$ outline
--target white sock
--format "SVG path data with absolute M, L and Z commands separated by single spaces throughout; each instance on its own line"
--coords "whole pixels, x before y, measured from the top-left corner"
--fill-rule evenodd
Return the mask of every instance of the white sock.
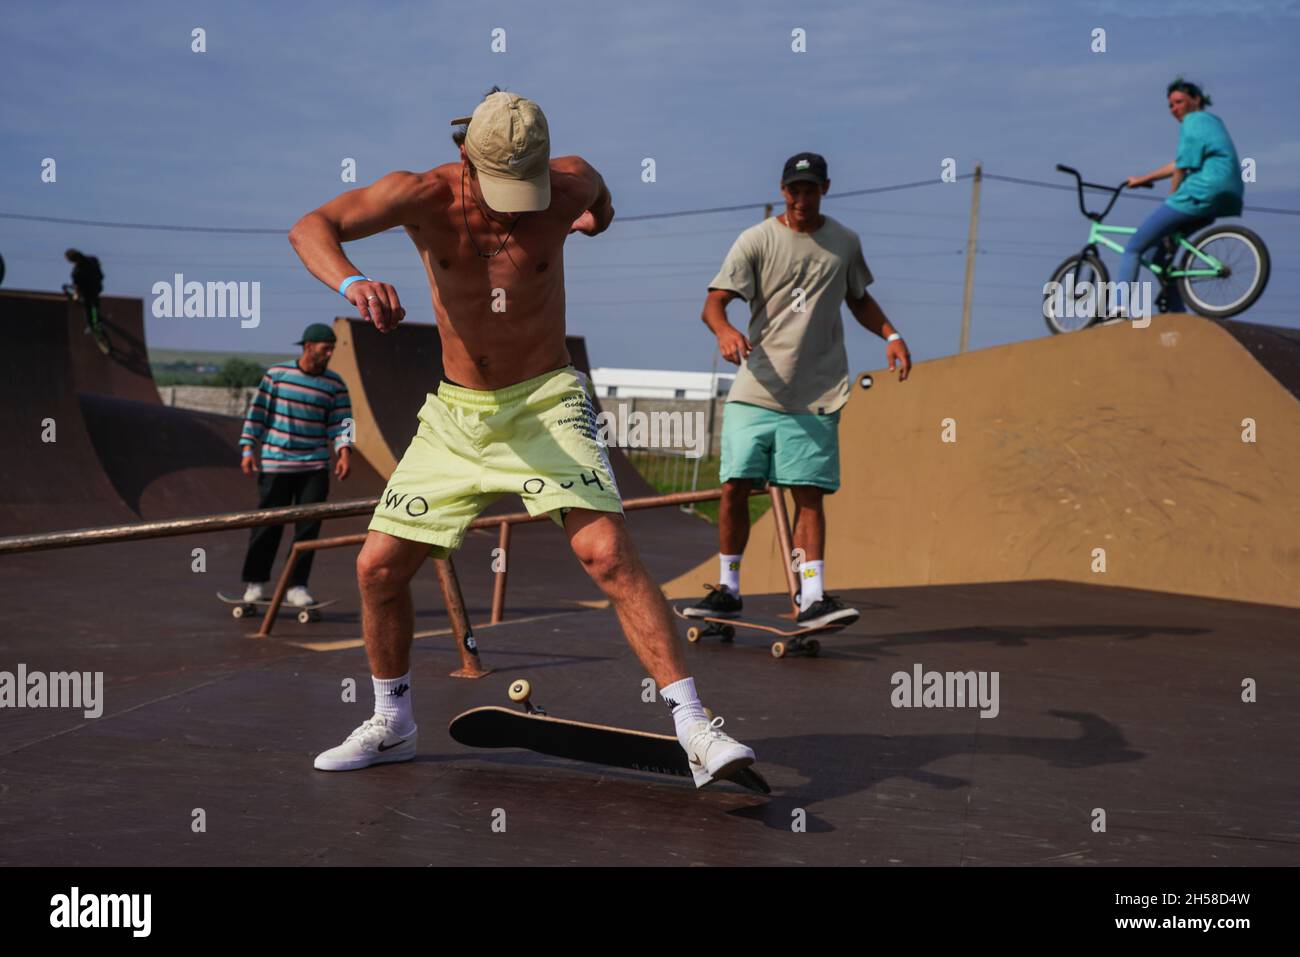
M 720 559 L 720 585 L 728 590 L 736 597 L 740 597 L 740 564 L 742 555 L 729 555 L 721 554 Z
M 375 699 L 375 713 L 386 718 L 395 732 L 401 735 L 409 734 L 414 727 L 410 672 L 396 679 L 381 679 L 372 676 Z
M 664 702 L 671 710 L 679 740 L 685 745 L 687 741 L 686 731 L 700 722 L 708 720 L 697 694 L 693 678 L 687 677 L 660 689 L 660 694 Z
M 804 611 L 823 598 L 824 594 L 824 560 L 802 562 L 799 567 L 800 593 L 800 610 Z

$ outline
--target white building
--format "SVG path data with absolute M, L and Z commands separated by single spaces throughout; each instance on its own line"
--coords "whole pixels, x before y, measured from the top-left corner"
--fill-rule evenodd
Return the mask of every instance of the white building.
M 591 377 L 598 397 L 708 400 L 712 396 L 721 397 L 726 395 L 735 377 L 732 373 L 687 372 L 683 371 L 599 367 L 591 370 Z

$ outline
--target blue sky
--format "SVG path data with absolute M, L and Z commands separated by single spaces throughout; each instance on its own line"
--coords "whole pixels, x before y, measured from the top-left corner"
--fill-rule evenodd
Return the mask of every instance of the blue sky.
M 4 97 L 0 101 L 0 213 L 122 223 L 286 230 L 301 215 L 342 190 L 340 162 L 353 156 L 364 184 L 393 169 L 423 170 L 454 158 L 447 120 L 470 110 L 495 83 L 537 99 L 548 115 L 555 155 L 578 152 L 603 172 L 621 217 L 753 203 L 747 211 L 620 223 L 598 238 L 572 237 L 566 252 L 570 332 L 586 336 L 595 365 L 708 370 L 715 344 L 698 319 L 705 288 L 736 234 L 762 216 L 758 204 L 779 200 L 777 181 L 785 157 L 806 148 L 826 155 L 834 182 L 824 210 L 859 232 L 877 281 L 872 291 L 907 338 L 917 360 L 957 351 L 970 184 L 938 184 L 941 160 L 952 156 L 963 174 L 979 159 L 989 173 L 1066 183 L 1052 167 L 1064 161 L 1100 181 L 1115 181 L 1172 160 L 1179 129 L 1164 107 L 1164 85 L 1179 72 L 1205 86 L 1242 155 L 1257 161 L 1258 182 L 1247 185 L 1246 204 L 1300 209 L 1300 73 L 1293 60 L 1300 23 L 1297 3 L 947 3 L 567 3 L 532 3 L 9 3 L 5 13 Z M 43 223 L 1 217 L 0 242 L 9 287 L 55 289 L 68 277 L 61 250 L 73 244 L 102 258 L 109 293 L 147 297 L 152 283 L 181 271 L 190 280 L 261 281 L 263 322 L 256 330 L 222 319 L 147 320 L 153 347 L 287 352 L 305 325 L 351 309 L 302 270 L 283 235 L 230 235 Z M 1040 288 L 1055 264 L 1081 245 L 1087 229 L 1071 193 L 987 181 L 983 190 L 972 337 L 974 349 L 1044 335 Z M 1275 265 L 1270 287 L 1246 320 L 1300 327 L 1300 219 L 1247 211 L 1243 221 L 1266 239 Z M 414 321 L 433 321 L 422 270 L 406 238 L 387 234 L 348 246 L 349 255 L 370 275 L 395 283 Z M 884 350 L 845 313 L 852 368 L 879 368 Z M 935 186 L 836 200 L 834 193 L 929 179 Z M 1152 204 L 1123 199 L 1109 222 L 1134 226 Z M 206 29 L 208 53 L 189 52 L 193 28 Z M 41 183 L 40 163 L 57 159 L 58 182 Z M 807 30 L 808 53 L 789 50 L 794 28 Z M 506 30 L 506 53 L 490 52 L 491 30 Z M 644 157 L 657 161 L 657 183 L 640 180 Z M 1106 29 L 1106 53 L 1089 50 L 1093 29 Z

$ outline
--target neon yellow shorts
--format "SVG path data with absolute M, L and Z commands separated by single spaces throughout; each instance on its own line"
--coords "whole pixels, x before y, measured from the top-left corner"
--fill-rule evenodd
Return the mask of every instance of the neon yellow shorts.
M 405 539 L 428 543 L 439 558 L 461 545 L 471 522 L 488 506 L 505 494 L 519 494 L 530 516 L 547 513 L 563 528 L 563 510 L 575 508 L 622 513 L 622 505 L 606 449 L 597 441 L 596 418 L 588 377 L 570 366 L 496 391 L 475 391 L 443 382 L 437 394 L 429 394 L 419 414 L 419 429 L 391 477 L 368 528 Z

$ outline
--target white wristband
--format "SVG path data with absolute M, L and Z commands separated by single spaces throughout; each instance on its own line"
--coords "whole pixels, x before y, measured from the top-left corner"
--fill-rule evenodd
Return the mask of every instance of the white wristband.
M 891 342 L 901 340 L 902 336 L 896 332 L 888 336 L 886 340 L 887 342 Z

